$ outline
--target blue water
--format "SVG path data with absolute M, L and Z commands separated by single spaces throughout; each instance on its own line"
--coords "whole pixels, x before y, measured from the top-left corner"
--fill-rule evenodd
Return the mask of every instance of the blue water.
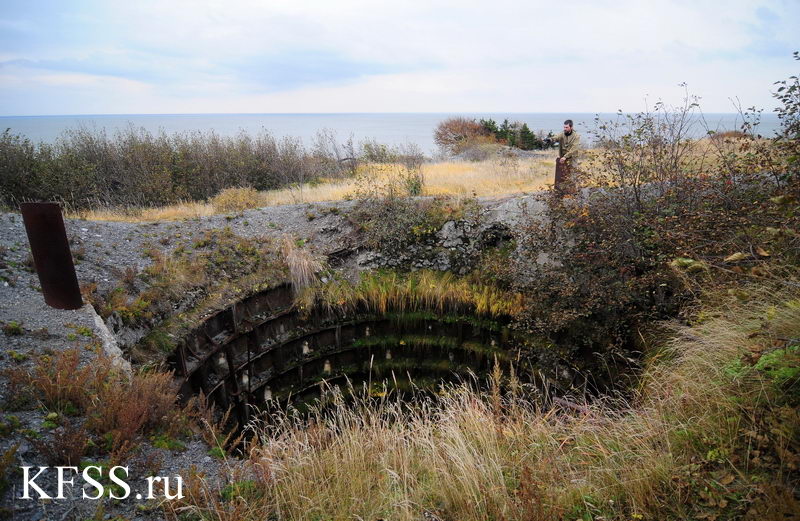
M 116 130 L 130 125 L 156 133 L 163 130 L 168 133 L 212 130 L 221 136 L 232 136 L 242 131 L 253 134 L 266 130 L 276 137 L 290 136 L 300 138 L 305 145 L 311 145 L 317 132 L 325 128 L 333 132 L 341 143 L 352 136 L 356 143 L 368 139 L 391 145 L 414 143 L 430 156 L 437 151 L 432 135 L 438 123 L 451 116 L 463 116 L 473 118 L 491 118 L 500 123 L 505 119 L 527 123 L 531 130 L 559 131 L 565 118 L 573 118 L 577 131 L 585 133 L 594 127 L 595 114 L 543 113 L 462 113 L 458 114 L 436 113 L 357 113 L 353 114 L 172 114 L 130 115 L 18 116 L 0 116 L 0 129 L 23 135 L 35 142 L 54 142 L 64 130 L 77 128 L 104 129 L 111 134 Z M 715 130 L 737 130 L 742 122 L 738 114 L 705 114 L 706 125 Z M 780 126 L 776 114 L 764 114 L 758 132 L 765 136 L 773 136 Z M 696 125 L 693 132 L 698 137 L 705 134 L 705 125 Z M 616 114 L 599 114 L 605 120 L 616 118 Z

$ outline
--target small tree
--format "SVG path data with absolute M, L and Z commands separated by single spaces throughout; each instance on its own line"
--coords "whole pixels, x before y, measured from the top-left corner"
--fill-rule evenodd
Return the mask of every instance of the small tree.
M 515 140 L 515 134 L 514 130 L 513 125 L 509 123 L 508 119 L 504 119 L 504 120 L 499 129 L 498 135 L 498 139 L 502 140 L 509 144 L 510 146 L 514 146 Z
M 480 118 L 479 123 L 487 133 L 493 135 L 497 137 L 499 130 L 497 123 L 491 118 L 487 120 L 481 119 Z
M 519 132 L 518 147 L 523 150 L 530 150 L 542 148 L 542 143 L 537 137 L 529 128 L 526 123 L 523 123 Z

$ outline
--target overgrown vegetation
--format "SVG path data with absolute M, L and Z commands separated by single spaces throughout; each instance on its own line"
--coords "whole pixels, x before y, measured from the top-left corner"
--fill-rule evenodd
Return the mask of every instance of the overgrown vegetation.
M 558 397 L 495 371 L 488 389 L 469 385 L 442 387 L 437 395 L 422 395 L 412 408 L 390 391 L 376 392 L 372 387 L 358 400 L 332 391 L 321 408 L 302 417 L 291 410 L 274 412 L 267 423 L 248 426 L 258 437 L 246 446 L 244 462 L 230 467 L 221 484 L 191 472 L 183 499 L 162 505 L 173 519 L 503 519 L 782 519 L 799 512 L 800 418 L 800 181 L 797 168 L 798 78 L 792 77 L 778 94 L 785 131 L 777 143 L 754 134 L 758 112 L 749 113 L 740 132 L 691 140 L 692 126 L 702 122 L 693 98 L 678 108 L 657 104 L 652 111 L 597 125 L 600 150 L 581 174 L 587 190 L 574 197 L 544 196 L 545 214 L 522 224 L 515 241 L 484 252 L 476 270 L 465 277 L 431 271 L 368 273 L 356 285 L 335 278 L 322 284 L 315 279 L 324 266 L 291 237 L 282 242 L 286 263 L 269 258 L 261 243 L 214 231 L 166 256 L 155 251 L 139 292 L 135 273 L 97 305 L 128 323 L 173 313 L 174 319 L 153 330 L 146 343 L 168 351 L 174 334 L 209 310 L 288 274 L 300 289 L 299 306 L 327 305 L 331 311 L 470 313 L 484 320 L 512 316 L 519 332 L 539 334 L 609 367 L 621 359 L 640 370 L 626 394 L 587 400 L 585 395 Z M 154 443 L 175 447 L 168 426 L 184 422 L 169 414 L 165 374 L 139 373 L 126 378 L 105 363 L 80 367 L 75 352 L 36 360 L 33 369 L 12 371 L 12 382 L 47 407 L 47 428 L 63 423 L 50 459 L 71 462 L 80 457 L 90 432 L 118 461 L 149 430 Z M 361 226 L 367 246 L 385 253 L 428 239 L 447 221 L 469 219 L 475 207 L 468 201 L 411 199 L 426 186 L 410 153 L 402 161 L 387 148 L 368 146 L 369 166 L 353 167 L 361 189 L 352 219 Z M 211 456 L 220 457 L 239 441 L 211 430 Z M 86 414 L 85 432 L 66 423 L 65 416 Z M 387 337 L 359 342 L 404 342 L 404 338 Z M 208 426 L 221 420 L 207 413 L 199 414 Z M 16 430 L 15 421 L 6 419 L 2 429 Z
M 397 171 L 406 169 L 401 162 L 397 164 L 359 164 L 353 173 L 345 177 L 322 178 L 273 190 L 254 192 L 250 189 L 225 189 L 219 195 L 225 194 L 222 201 L 215 201 L 216 196 L 208 202 L 185 202 L 152 208 L 101 208 L 85 209 L 71 212 L 71 216 L 82 219 L 108 221 L 165 221 L 198 218 L 226 212 L 228 200 L 236 201 L 235 208 L 246 208 L 327 201 L 352 200 L 365 185 L 368 178 L 366 172 L 375 178 L 370 182 L 377 185 Z M 499 154 L 482 161 L 459 160 L 423 163 L 419 174 L 408 186 L 416 191 L 421 186 L 421 195 L 448 197 L 495 196 L 545 190 L 554 170 L 552 157 L 520 158 L 513 154 Z
M 173 518 L 190 512 L 198 519 L 261 519 L 276 515 L 286 519 L 418 519 L 424 516 L 442 519 L 666 519 L 729 518 L 792 515 L 800 506 L 792 494 L 799 450 L 797 402 L 785 391 L 797 386 L 797 359 L 787 359 L 794 369 L 793 380 L 776 379 L 775 373 L 761 368 L 754 357 L 785 357 L 800 336 L 800 301 L 784 285 L 742 287 L 753 297 L 745 302 L 728 298 L 725 306 L 705 309 L 709 318 L 694 327 L 678 327 L 672 340 L 652 361 L 635 396 L 628 402 L 550 409 L 523 387 L 504 395 L 491 390 L 484 394 L 468 387 L 448 387 L 440 398 L 428 397 L 420 408 L 408 408 L 391 397 L 363 398 L 353 406 L 341 402 L 303 422 L 293 415 L 281 416 L 261 429 L 261 439 L 252 445 L 245 466 L 218 487 L 194 475 L 185 499 L 165 506 Z
M 430 199 L 418 200 L 386 194 L 382 196 L 362 198 L 349 214 L 349 219 L 358 226 L 368 247 L 388 255 L 395 255 L 412 244 L 422 242 L 433 237 L 447 221 L 463 219 L 476 219 L 478 209 L 474 199 L 463 199 L 442 197 Z
M 492 119 L 486 120 L 482 119 L 478 120 L 462 117 L 451 117 L 440 122 L 434 132 L 434 141 L 445 154 L 460 155 L 472 160 L 482 160 L 494 153 L 498 152 L 498 145 L 505 145 L 523 150 L 546 149 L 550 146 L 546 135 L 541 131 L 536 134 L 530 130 L 526 123 L 504 121 L 499 125 Z
M 118 462 L 124 461 L 141 440 L 144 434 L 155 429 L 163 429 L 174 435 L 186 424 L 178 421 L 179 410 L 175 406 L 176 394 L 171 373 L 138 372 L 129 376 L 114 366 L 111 360 L 99 353 L 92 364 L 80 364 L 80 349 L 72 348 L 49 355 L 40 355 L 31 369 L 16 368 L 7 372 L 14 400 L 35 399 L 49 414 L 47 418 L 57 428 L 50 442 L 31 441 L 45 454 L 51 465 L 77 464 L 90 446 L 110 455 L 111 459 Z M 75 416 L 84 416 L 83 427 L 75 426 Z
M 519 239 L 524 252 L 505 281 L 527 296 L 526 313 L 519 326 L 581 349 L 618 346 L 635 337 L 641 324 L 674 316 L 692 302 L 703 288 L 765 277 L 784 278 L 783 270 L 800 262 L 800 213 L 798 207 L 800 180 L 792 171 L 787 158 L 775 144 L 752 135 L 753 127 L 744 124 L 745 137 L 735 135 L 706 142 L 691 139 L 692 126 L 701 124 L 695 101 L 688 99 L 683 107 L 656 106 L 654 111 L 630 116 L 598 126 L 600 147 L 591 167 L 582 173 L 584 184 L 595 187 L 578 198 L 545 200 L 548 220 L 530 219 Z
M 107 292 L 99 292 L 96 285 L 83 286 L 84 297 L 95 306 L 105 319 L 113 315 L 125 325 L 151 329 L 139 346 L 142 352 L 135 351 L 131 354 L 137 360 L 144 357 L 151 361 L 164 356 L 174 348 L 176 339 L 187 328 L 194 327 L 201 316 L 242 298 L 248 294 L 269 287 L 287 278 L 287 265 L 285 260 L 277 255 L 278 246 L 269 238 L 242 238 L 227 228 L 204 232 L 200 237 L 180 243 L 169 254 L 153 248 L 146 252 L 153 262 L 140 274 L 131 273 L 130 283 L 124 282 Z
M 22 135 L 13 134 L 7 129 L 0 136 L 0 204 L 11 207 L 28 200 L 60 201 L 73 211 L 109 208 L 134 212 L 137 208 L 159 206 L 206 200 L 229 188 L 264 190 L 287 188 L 301 190 L 304 185 L 322 178 L 333 179 L 354 176 L 361 161 L 373 161 L 378 146 L 370 141 L 355 146 L 351 140 L 341 145 L 330 132 L 320 131 L 311 146 L 305 147 L 297 138 L 276 139 L 265 131 L 253 136 L 243 132 L 233 137 L 223 137 L 211 132 L 154 134 L 144 129 L 130 127 L 110 135 L 103 130 L 74 129 L 65 131 L 54 143 L 33 143 Z M 242 209 L 241 193 L 230 192 L 215 202 L 227 209 Z M 389 152 L 402 159 L 406 153 L 421 158 L 419 151 L 401 147 Z
M 0 199 L 3 204 L 14 206 L 22 200 L 61 200 L 72 209 L 105 206 L 128 206 L 163 205 L 185 200 L 203 200 L 229 187 L 251 186 L 258 189 L 268 189 L 308 180 L 322 171 L 338 167 L 333 159 L 320 154 L 306 152 L 297 140 L 289 139 L 277 140 L 265 132 L 254 137 L 244 134 L 229 138 L 210 133 L 168 134 L 153 134 L 145 130 L 131 127 L 110 136 L 103 131 L 75 129 L 64 132 L 54 144 L 34 143 L 7 130 L 0 137 L 0 162 L 3 166 Z

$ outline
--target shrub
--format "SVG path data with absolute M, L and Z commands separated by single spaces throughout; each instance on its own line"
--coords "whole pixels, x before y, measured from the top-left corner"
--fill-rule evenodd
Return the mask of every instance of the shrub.
M 444 152 L 452 154 L 457 154 L 464 150 L 469 144 L 473 143 L 476 138 L 489 136 L 488 131 L 479 123 L 472 119 L 461 117 L 451 117 L 440 122 L 437 126 L 434 132 L 434 141 Z
M 529 296 L 522 326 L 549 335 L 554 340 L 576 347 L 610 348 L 628 343 L 641 322 L 674 316 L 715 270 L 715 280 L 721 284 L 728 278 L 763 276 L 770 255 L 794 263 L 800 239 L 776 232 L 783 227 L 794 229 L 800 226 L 797 213 L 775 202 L 791 199 L 790 193 L 797 193 L 798 185 L 781 181 L 775 146 L 757 139 L 740 140 L 733 152 L 721 141 L 712 158 L 699 142 L 689 138 L 693 126 L 700 124 L 697 103 L 688 95 L 680 108 L 657 104 L 654 111 L 625 116 L 615 122 L 598 124 L 599 149 L 593 170 L 584 173 L 589 181 L 604 188 L 573 199 L 543 197 L 546 219 L 536 216 L 523 226 L 519 243 L 523 253 L 515 265 L 515 288 Z M 733 252 L 752 252 L 736 258 Z
M 786 155 L 787 169 L 797 177 L 800 172 L 800 80 L 796 74 L 786 79 L 775 83 L 778 87 L 774 95 L 781 104 L 776 110 L 781 121 L 782 131 L 778 141 Z M 792 54 L 795 60 L 800 61 L 800 51 L 796 51 Z
M 75 348 L 40 357 L 33 368 L 29 370 L 18 369 L 11 376 L 14 384 L 34 393 L 46 408 L 56 411 L 61 415 L 82 413 L 87 416 L 85 427 L 91 432 L 106 439 L 107 449 L 113 452 L 116 457 L 121 459 L 136 445 L 138 438 L 149 430 L 161 427 L 169 428 L 178 424 L 174 421 L 176 393 L 171 373 L 136 373 L 129 376 L 116 369 L 110 359 L 104 356 L 90 363 L 80 364 L 80 351 Z M 57 433 L 52 447 L 48 449 L 53 460 L 75 462 L 83 448 L 80 440 L 85 440 L 85 431 L 67 426 Z
M 217 211 L 224 212 L 237 212 L 258 207 L 260 203 L 260 199 L 258 191 L 250 187 L 242 187 L 238 188 L 225 188 L 211 199 L 211 203 Z
M 505 148 L 488 135 L 471 138 L 464 142 L 457 155 L 459 157 L 469 161 L 473 161 L 477 162 L 484 161 L 500 153 Z
M 85 453 L 89 441 L 86 430 L 82 427 L 75 427 L 71 421 L 65 421 L 63 426 L 55 429 L 51 439 L 41 439 L 28 437 L 28 440 L 37 451 L 44 456 L 46 462 L 52 466 L 77 466 Z
M 104 131 L 73 129 L 64 131 L 54 143 L 34 143 L 7 130 L 0 137 L 0 204 L 15 206 L 20 202 L 33 199 L 61 201 L 71 209 L 155 206 L 208 199 L 226 188 L 251 186 L 257 190 L 267 190 L 310 181 L 322 175 L 339 176 L 345 167 L 331 154 L 341 153 L 337 147 L 319 146 L 308 152 L 297 139 L 287 138 L 277 140 L 265 131 L 253 136 L 244 133 L 231 137 L 221 137 L 212 131 L 168 134 L 163 132 L 156 134 L 132 126 L 109 135 Z
M 138 436 L 158 427 L 169 427 L 175 423 L 171 421 L 176 411 L 175 406 L 176 394 L 171 373 L 137 373 L 128 379 L 115 372 L 112 377 L 109 381 L 101 383 L 101 389 L 96 390 L 91 399 L 91 407 L 86 411 L 90 414 L 86 425 L 94 432 L 105 437 L 108 442 L 107 448 L 120 457 L 135 446 Z

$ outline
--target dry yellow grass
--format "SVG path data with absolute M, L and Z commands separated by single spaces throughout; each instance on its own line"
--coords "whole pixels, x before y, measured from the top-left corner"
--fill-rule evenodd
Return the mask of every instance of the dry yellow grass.
M 185 202 L 179 204 L 155 208 L 133 209 L 127 210 L 107 209 L 84 210 L 76 212 L 68 212 L 67 217 L 72 218 L 99 221 L 132 222 L 163 221 L 169 221 L 182 220 L 210 216 L 218 213 L 211 204 L 202 202 Z
M 493 159 L 479 162 L 459 161 L 442 162 L 423 165 L 425 184 L 423 191 L 424 195 L 458 195 L 499 196 L 517 193 L 544 190 L 553 179 L 555 163 L 554 164 L 555 153 L 550 153 L 545 160 L 539 158 L 523 159 Z
M 536 521 L 572 519 L 693 519 L 698 501 L 716 492 L 711 487 L 720 480 L 727 484 L 721 493 L 737 515 L 747 509 L 749 500 L 733 494 L 749 487 L 751 469 L 737 455 L 748 451 L 746 432 L 756 428 L 752 437 L 764 435 L 770 424 L 759 425 L 751 416 L 753 411 L 769 412 L 772 383 L 759 370 L 737 365 L 742 356 L 768 349 L 775 338 L 796 338 L 800 331 L 800 308 L 794 292 L 773 288 L 752 289 L 762 304 L 735 302 L 709 311 L 710 318 L 695 327 L 676 327 L 674 337 L 644 372 L 641 389 L 628 401 L 613 407 L 599 403 L 578 406 L 579 411 L 541 410 L 510 377 L 510 393 L 501 397 L 497 383 L 503 377 L 496 371 L 488 393 L 466 387 L 447 387 L 439 400 L 422 401 L 416 409 L 390 399 L 355 398 L 350 405 L 334 392 L 328 409 L 312 414 L 307 422 L 294 415 L 275 413 L 269 425 L 257 426 L 249 457 L 250 477 L 231 477 L 227 489 L 238 487 L 237 498 L 223 503 L 211 483 L 193 482 L 182 501 L 166 505 L 171 519 L 188 510 L 205 519 L 231 520 L 276 518 L 290 520 L 350 519 L 411 521 L 424 518 L 481 521 L 488 519 Z M 770 434 L 784 448 L 792 435 L 790 427 Z M 763 471 L 753 466 L 755 479 L 764 480 Z
M 553 179 L 555 153 L 551 152 L 546 157 L 521 159 L 495 158 L 480 162 L 462 161 L 449 161 L 423 164 L 422 169 L 424 184 L 422 195 L 439 196 L 481 196 L 496 197 L 505 195 L 543 190 Z M 383 178 L 402 170 L 400 165 L 368 165 L 362 168 L 363 175 L 355 178 L 322 180 L 323 182 L 269 191 L 253 192 L 254 202 L 247 207 L 275 206 L 290 204 L 345 200 L 352 197 L 365 175 L 373 175 L 376 183 L 381 183 Z M 214 215 L 231 211 L 230 207 L 213 198 L 210 202 L 189 202 L 158 208 L 115 210 L 91 210 L 72 213 L 68 217 L 91 220 L 140 222 L 181 220 Z

